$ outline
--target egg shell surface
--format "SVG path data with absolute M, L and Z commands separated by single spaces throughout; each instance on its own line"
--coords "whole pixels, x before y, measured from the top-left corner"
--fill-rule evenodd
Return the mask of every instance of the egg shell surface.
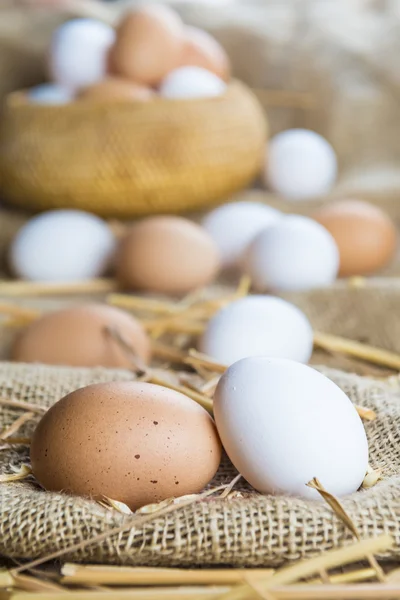
M 69 103 L 74 99 L 74 95 L 71 91 L 56 84 L 46 84 L 38 85 L 27 91 L 27 98 L 31 103 L 50 105 L 60 105 Z
M 223 205 L 213 210 L 205 216 L 202 222 L 204 228 L 214 240 L 220 251 L 222 263 L 223 267 L 232 267 L 236 265 L 249 244 L 261 231 L 277 221 L 282 217 L 282 213 L 275 209 L 258 202 L 250 202 L 240 201 Z
M 337 160 L 335 152 L 327 140 L 314 131 L 303 129 L 291 129 L 277 134 L 269 142 L 266 158 L 265 178 L 267 183 L 273 190 L 289 200 L 299 200 L 310 199 L 327 194 L 332 188 L 337 176 Z
M 255 489 L 265 494 L 301 496 L 307 498 L 321 499 L 317 491 L 306 486 L 315 476 L 332 495 L 341 496 L 355 492 L 361 485 L 368 467 L 368 443 L 363 424 L 350 400 L 343 391 L 324 375 L 307 366 L 293 361 L 275 358 L 255 357 L 239 361 L 230 367 L 222 377 L 217 387 L 214 400 L 214 413 L 217 426 L 223 445 L 235 467 Z
M 328 286 L 334 282 L 338 274 L 339 268 L 339 251 L 333 236 L 323 227 L 310 218 L 296 215 L 290 215 L 280 220 L 260 233 L 248 247 L 241 262 L 241 266 L 244 272 L 250 276 L 254 287 L 257 291 L 296 291 Z
M 9 251 L 9 263 L 14 274 L 23 279 L 34 281 L 44 281 L 61 282 L 86 280 L 101 276 L 107 271 L 114 257 L 116 246 L 115 237 L 105 222 L 97 216 L 82 211 L 65 209 L 49 211 L 34 217 L 27 222 L 17 233 L 11 244 Z
M 229 59 L 226 52 L 214 37 L 207 32 L 197 27 L 187 26 L 184 31 L 184 42 L 182 54 L 181 66 L 196 66 L 204 68 L 213 73 L 225 81 L 229 79 L 230 71 L 230 66 Z
M 143 6 L 136 10 L 128 12 L 117 29 L 117 38 L 111 52 L 110 64 L 113 71 L 118 74 L 139 83 L 150 86 L 157 85 L 168 73 L 179 65 L 181 55 L 183 47 L 183 24 L 178 14 L 166 5 L 153 4 L 148 6 Z
M 111 328 L 119 333 L 133 349 L 139 358 L 146 363 L 149 361 L 151 352 L 149 339 L 141 324 L 136 318 L 121 310 L 108 305 L 87 303 L 87 304 L 70 307 L 45 314 L 31 324 L 17 336 L 12 349 L 12 360 L 27 363 L 36 363 L 90 367 L 100 366 L 114 368 L 132 368 L 132 362 L 127 353 L 115 339 L 107 332 L 107 328 Z
M 43 416 L 33 436 L 31 447 L 31 461 L 35 477 L 47 490 L 58 491 L 99 499 L 104 496 L 123 502 L 133 510 L 147 504 L 159 502 L 167 498 L 200 492 L 216 473 L 221 459 L 221 446 L 213 420 L 201 406 L 182 394 L 153 384 L 134 382 L 112 382 L 92 385 L 76 390 L 59 401 Z
M 99 81 L 103 79 L 106 75 L 108 63 L 108 54 L 115 40 L 115 31 L 109 25 L 93 19 L 73 19 L 60 26 L 53 34 L 49 51 L 49 67 L 52 80 L 62 86 L 75 91 Z
M 93 85 L 83 89 L 79 95 L 79 99 L 101 102 L 112 101 L 129 101 L 134 102 L 139 101 L 144 102 L 154 99 L 155 93 L 151 88 L 117 77 L 108 77 L 102 81 Z
M 164 78 L 159 87 L 159 92 L 162 97 L 172 99 L 186 99 L 209 98 L 219 96 L 224 94 L 226 90 L 226 83 L 215 74 L 201 67 L 193 66 L 183 66 L 172 71 Z
M 253 295 L 233 302 L 218 312 L 209 322 L 199 342 L 199 350 L 208 355 L 222 364 L 229 365 L 245 357 L 262 355 L 287 358 L 303 362 L 308 362 L 311 356 L 313 347 L 313 331 L 310 323 L 305 315 L 297 307 L 282 299 L 271 296 Z
M 198 225 L 184 218 L 168 216 L 158 216 L 145 219 L 133 225 L 121 243 L 117 255 L 117 277 L 122 286 L 127 289 L 133 289 L 170 294 L 183 294 L 212 282 L 220 269 L 220 259 L 218 249 L 208 234 Z
M 396 226 L 389 217 L 380 208 L 366 202 L 355 200 L 342 200 L 323 207 L 311 216 L 327 229 L 336 241 L 340 256 L 340 266 L 339 275 L 345 277 L 349 276 L 370 274 L 383 268 L 394 258 L 398 243 L 398 236 Z

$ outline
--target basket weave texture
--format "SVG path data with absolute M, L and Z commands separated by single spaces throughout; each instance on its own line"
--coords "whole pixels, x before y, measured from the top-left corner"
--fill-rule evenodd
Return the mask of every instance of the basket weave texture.
M 80 102 L 59 106 L 34 105 L 25 101 L 22 93 L 10 94 L 0 125 L 0 178 L 2 193 L 8 203 L 35 211 L 66 207 L 87 210 L 103 216 L 124 217 L 198 209 L 212 205 L 245 187 L 260 171 L 265 149 L 266 123 L 264 114 L 254 95 L 242 84 L 234 81 L 223 96 L 198 100 L 175 101 L 159 99 L 149 103 L 127 103 L 111 104 Z
M 312 556 L 327 549 L 350 543 L 352 536 L 325 503 L 294 498 L 263 496 L 256 493 L 244 481 L 235 487 L 236 494 L 230 499 L 210 498 L 156 519 L 144 526 L 132 529 L 68 556 L 69 560 L 135 565 L 184 566 L 224 565 L 241 566 L 277 566 L 289 560 Z M 400 383 L 398 376 L 381 381 L 324 367 L 320 369 L 341 386 L 354 402 L 377 412 L 377 420 L 365 423 L 370 449 L 370 462 L 373 467 L 382 469 L 383 479 L 371 489 L 358 492 L 346 498 L 343 504 L 363 537 L 374 536 L 383 532 L 390 533 L 396 540 L 389 558 L 400 557 Z M 31 482 L 0 485 L 0 553 L 7 556 L 23 558 L 39 557 L 99 534 L 129 518 L 119 513 L 108 511 L 93 501 L 42 491 Z M 371 343 L 385 343 L 386 347 L 399 351 L 400 337 L 393 325 L 389 307 L 398 306 L 400 298 L 400 286 L 371 284 L 365 290 L 358 290 L 341 287 L 292 296 L 292 300 L 308 312 L 315 326 L 334 332 L 341 321 L 339 333 L 361 339 L 364 334 Z M 50 406 L 67 392 L 92 382 L 133 379 L 129 371 L 99 369 L 83 369 L 1 363 L 0 368 L 0 397 L 18 399 Z M 0 454 L 0 471 L 9 472 L 11 466 L 29 462 L 28 450 L 3 450 Z M 225 458 L 211 486 L 231 481 L 237 472 Z M 6 427 L 19 416 L 18 410 L 1 407 L 0 427 Z M 18 435 L 29 435 L 33 426 L 31 422 Z M 371 321 L 370 315 L 380 312 L 380 324 Z

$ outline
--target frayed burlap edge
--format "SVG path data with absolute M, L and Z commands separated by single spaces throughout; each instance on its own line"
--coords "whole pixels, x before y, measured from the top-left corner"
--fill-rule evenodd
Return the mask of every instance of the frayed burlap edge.
M 307 501 L 296 498 L 260 496 L 244 482 L 236 487 L 232 499 L 211 498 L 181 509 L 170 515 L 155 517 L 152 522 L 134 529 L 127 526 L 126 532 L 66 556 L 68 560 L 117 564 L 167 566 L 231 565 L 236 566 L 277 566 L 289 560 L 312 556 L 322 551 L 349 543 L 352 537 L 326 504 L 318 501 Z M 0 491 L 0 553 L 13 558 L 28 558 L 41 557 L 106 531 L 130 518 L 114 511 L 110 512 L 93 501 L 42 491 L 32 482 L 1 484 Z M 373 467 L 382 469 L 383 478 L 373 489 L 361 491 L 345 499 L 343 504 L 363 537 L 375 536 L 383 532 L 390 533 L 397 542 L 389 558 L 400 556 L 400 386 L 397 377 L 382 382 L 321 368 L 324 372 L 343 388 L 355 403 L 376 410 L 377 420 L 365 424 L 370 446 L 370 460 Z M 0 396 L 27 401 L 49 406 L 65 393 L 90 382 L 130 379 L 134 376 L 127 371 L 99 369 L 77 369 L 4 363 L 0 367 Z M 29 460 L 27 449 L 1 452 L 1 467 L 3 472 Z M 211 486 L 227 482 L 237 473 L 226 458 Z M 3 408 L 1 425 L 6 426 L 21 413 L 16 410 Z M 29 434 L 32 422 L 24 433 Z

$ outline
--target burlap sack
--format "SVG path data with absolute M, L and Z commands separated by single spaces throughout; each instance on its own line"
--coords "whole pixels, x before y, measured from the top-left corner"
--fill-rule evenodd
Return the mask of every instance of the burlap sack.
M 398 112 L 399 76 L 398 54 L 400 13 L 398 2 L 373 3 L 342 0 L 310 1 L 282 0 L 276 2 L 249 0 L 218 7 L 180 6 L 187 22 L 208 28 L 224 43 L 232 57 L 236 73 L 253 86 L 310 91 L 317 101 L 317 108 L 267 108 L 275 132 L 289 126 L 312 127 L 329 137 L 341 159 L 342 174 L 337 193 L 358 192 L 378 199 L 388 195 L 394 214 L 398 214 L 396 200 L 400 186 L 395 166 L 400 157 Z M 225 500 L 215 498 L 204 501 L 136 529 L 128 528 L 126 532 L 67 557 L 72 560 L 121 564 L 199 566 L 212 565 L 267 566 L 309 556 L 350 541 L 352 536 L 324 503 L 293 498 L 261 496 L 240 482 L 235 489 L 243 495 Z M 389 532 L 397 542 L 390 557 L 400 557 L 400 459 L 399 455 L 400 403 L 400 381 L 397 376 L 383 381 L 323 368 L 349 395 L 353 401 L 377 411 L 377 420 L 366 424 L 372 467 L 382 468 L 383 478 L 376 486 L 345 498 L 344 505 L 363 537 Z M 47 493 L 30 483 L 0 484 L 0 555 L 23 558 L 37 557 L 87 539 L 129 519 L 88 500 Z M 287 296 L 309 315 L 315 328 L 400 352 L 400 340 L 397 313 L 400 300 L 400 286 L 394 282 L 369 282 L 364 290 L 351 289 L 344 283 L 337 283 L 332 289 Z M 44 77 L 43 54 L 53 26 L 67 17 L 43 11 L 33 14 L 19 11 L 6 2 L 0 17 L 0 94 L 39 81 Z M 3 362 L 0 366 L 0 397 L 25 400 L 49 407 L 65 393 L 90 382 L 133 378 L 130 372 L 15 365 Z M 4 472 L 29 460 L 27 450 L 0 449 L 0 470 Z M 0 213 L 0 236 L 5 246 L 25 215 Z M 313 360 L 348 370 L 360 369 L 360 365 L 342 357 L 315 355 Z M 230 481 L 236 472 L 226 460 L 212 484 Z M 6 427 L 20 415 L 19 410 L 0 409 L 0 428 Z M 2 329 L 0 335 L 3 357 L 14 332 Z M 19 433 L 29 436 L 34 420 Z M 113 16 L 122 9 L 113 5 Z
M 125 533 L 108 537 L 106 541 L 69 554 L 69 560 L 135 565 L 184 566 L 227 565 L 247 567 L 276 565 L 303 557 L 309 557 L 328 549 L 351 542 L 352 536 L 327 505 L 318 501 L 307 501 L 296 498 L 263 496 L 255 492 L 245 482 L 239 482 L 232 497 L 207 499 L 169 515 L 156 517 L 154 521 L 136 529 L 128 526 Z M 42 557 L 127 522 L 130 517 L 106 510 L 93 501 L 42 491 L 33 482 L 0 484 L 0 554 L 16 558 Z M 400 417 L 400 381 L 397 375 L 385 380 L 365 378 L 322 367 L 323 371 L 343 388 L 353 401 L 378 412 L 376 421 L 365 423 L 370 449 L 370 461 L 373 467 L 382 469 L 383 479 L 373 488 L 361 491 L 346 498 L 343 504 L 363 537 L 374 536 L 383 532 L 390 533 L 396 541 L 390 557 L 400 557 L 400 466 L 399 443 Z M 358 339 L 365 337 L 371 342 L 398 351 L 400 346 L 396 316 L 400 298 L 400 286 L 371 285 L 365 290 L 344 288 L 291 296 L 310 316 L 314 326 Z M 80 369 L 1 363 L 0 368 L 0 398 L 27 401 L 49 407 L 65 393 L 91 382 L 133 379 L 129 371 L 97 369 Z M 5 473 L 29 460 L 28 450 L 0 450 L 0 470 Z M 225 459 L 212 485 L 231 481 L 236 472 L 229 461 Z M 19 416 L 20 410 L 1 407 L 0 427 L 6 427 Z M 34 420 L 21 431 L 19 435 L 29 435 L 34 425 Z

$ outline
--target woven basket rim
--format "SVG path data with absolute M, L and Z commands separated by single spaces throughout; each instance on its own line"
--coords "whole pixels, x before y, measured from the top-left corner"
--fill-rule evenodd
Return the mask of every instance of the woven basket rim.
M 245 91 L 252 94 L 251 88 L 247 86 L 239 80 L 232 79 L 228 84 L 225 92 L 217 96 L 200 98 L 176 99 L 163 98 L 156 95 L 154 99 L 149 102 L 145 102 L 125 99 L 119 100 L 112 100 L 108 99 L 103 101 L 99 100 L 93 101 L 75 99 L 65 104 L 40 104 L 27 101 L 28 88 L 14 91 L 7 95 L 4 104 L 5 108 L 9 110 L 29 110 L 37 114 L 41 112 L 46 113 L 51 110 L 54 114 L 80 111 L 85 112 L 92 112 L 94 107 L 126 106 L 130 106 L 136 110 L 139 109 L 150 112 L 161 104 L 167 104 L 175 109 L 183 108 L 197 104 L 219 104 L 234 97 L 239 92 Z

